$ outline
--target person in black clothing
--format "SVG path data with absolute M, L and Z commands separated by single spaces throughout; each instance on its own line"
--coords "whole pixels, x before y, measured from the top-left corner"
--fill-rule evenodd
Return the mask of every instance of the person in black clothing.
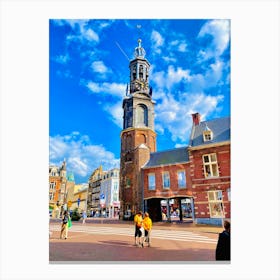
M 69 215 L 67 211 L 64 211 L 62 219 L 61 231 L 60 235 L 60 239 L 67 239 L 68 235 L 68 225 Z
M 224 221 L 224 230 L 223 232 L 219 234 L 219 238 L 217 243 L 216 252 L 216 260 L 221 261 L 225 261 L 230 260 L 230 222 L 226 221 Z

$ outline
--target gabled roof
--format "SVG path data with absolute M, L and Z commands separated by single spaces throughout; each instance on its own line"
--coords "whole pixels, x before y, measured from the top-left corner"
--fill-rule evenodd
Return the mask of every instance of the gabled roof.
M 208 121 L 204 121 L 199 124 L 200 125 L 195 125 L 193 126 L 192 135 L 190 141 L 190 146 L 193 147 L 203 145 L 212 144 L 221 142 L 230 141 L 230 117 L 223 117 L 225 118 L 220 118 Z M 203 136 L 203 132 L 205 129 L 206 125 L 213 133 L 213 139 L 209 141 L 205 142 L 204 143 Z
M 189 148 L 186 146 L 184 147 L 159 152 L 155 152 L 150 154 L 150 159 L 147 163 L 143 168 L 153 167 L 163 165 L 168 165 L 172 164 L 188 162 L 189 160 L 187 148 Z

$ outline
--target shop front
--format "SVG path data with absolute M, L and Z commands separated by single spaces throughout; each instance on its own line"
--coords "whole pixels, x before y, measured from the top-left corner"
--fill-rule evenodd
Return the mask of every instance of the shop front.
M 194 212 L 193 197 L 176 197 L 166 198 L 160 197 L 162 198 L 152 198 L 144 200 L 144 211 L 148 212 L 152 220 L 156 222 L 159 221 L 175 222 L 176 221 L 184 222 L 188 221 L 192 222 L 194 217 Z

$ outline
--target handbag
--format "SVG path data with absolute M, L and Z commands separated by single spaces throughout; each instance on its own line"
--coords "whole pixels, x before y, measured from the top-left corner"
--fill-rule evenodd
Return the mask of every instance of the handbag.
M 67 225 L 68 225 L 68 228 L 71 228 L 72 226 L 72 222 L 70 217 L 69 217 Z

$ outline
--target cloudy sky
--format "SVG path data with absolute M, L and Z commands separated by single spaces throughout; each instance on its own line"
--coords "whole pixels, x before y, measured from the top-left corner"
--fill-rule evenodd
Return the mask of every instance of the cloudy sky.
M 150 84 L 153 88 L 153 98 L 156 102 L 155 109 L 155 128 L 157 135 L 157 151 L 171 149 L 188 144 L 192 122 L 191 114 L 197 112 L 201 114 L 203 120 L 211 119 L 230 115 L 230 20 L 112 20 L 78 19 L 72 20 L 49 20 L 49 87 L 50 91 L 49 114 L 49 156 L 50 164 L 60 165 L 65 157 L 67 164 L 67 170 L 74 173 L 76 183 L 87 182 L 91 172 L 101 164 L 106 169 L 119 167 L 120 147 L 120 133 L 122 129 L 122 101 L 125 95 L 127 82 L 129 84 L 129 62 L 133 57 L 138 38 L 142 38 L 142 45 L 146 51 L 146 57 L 151 65 Z

